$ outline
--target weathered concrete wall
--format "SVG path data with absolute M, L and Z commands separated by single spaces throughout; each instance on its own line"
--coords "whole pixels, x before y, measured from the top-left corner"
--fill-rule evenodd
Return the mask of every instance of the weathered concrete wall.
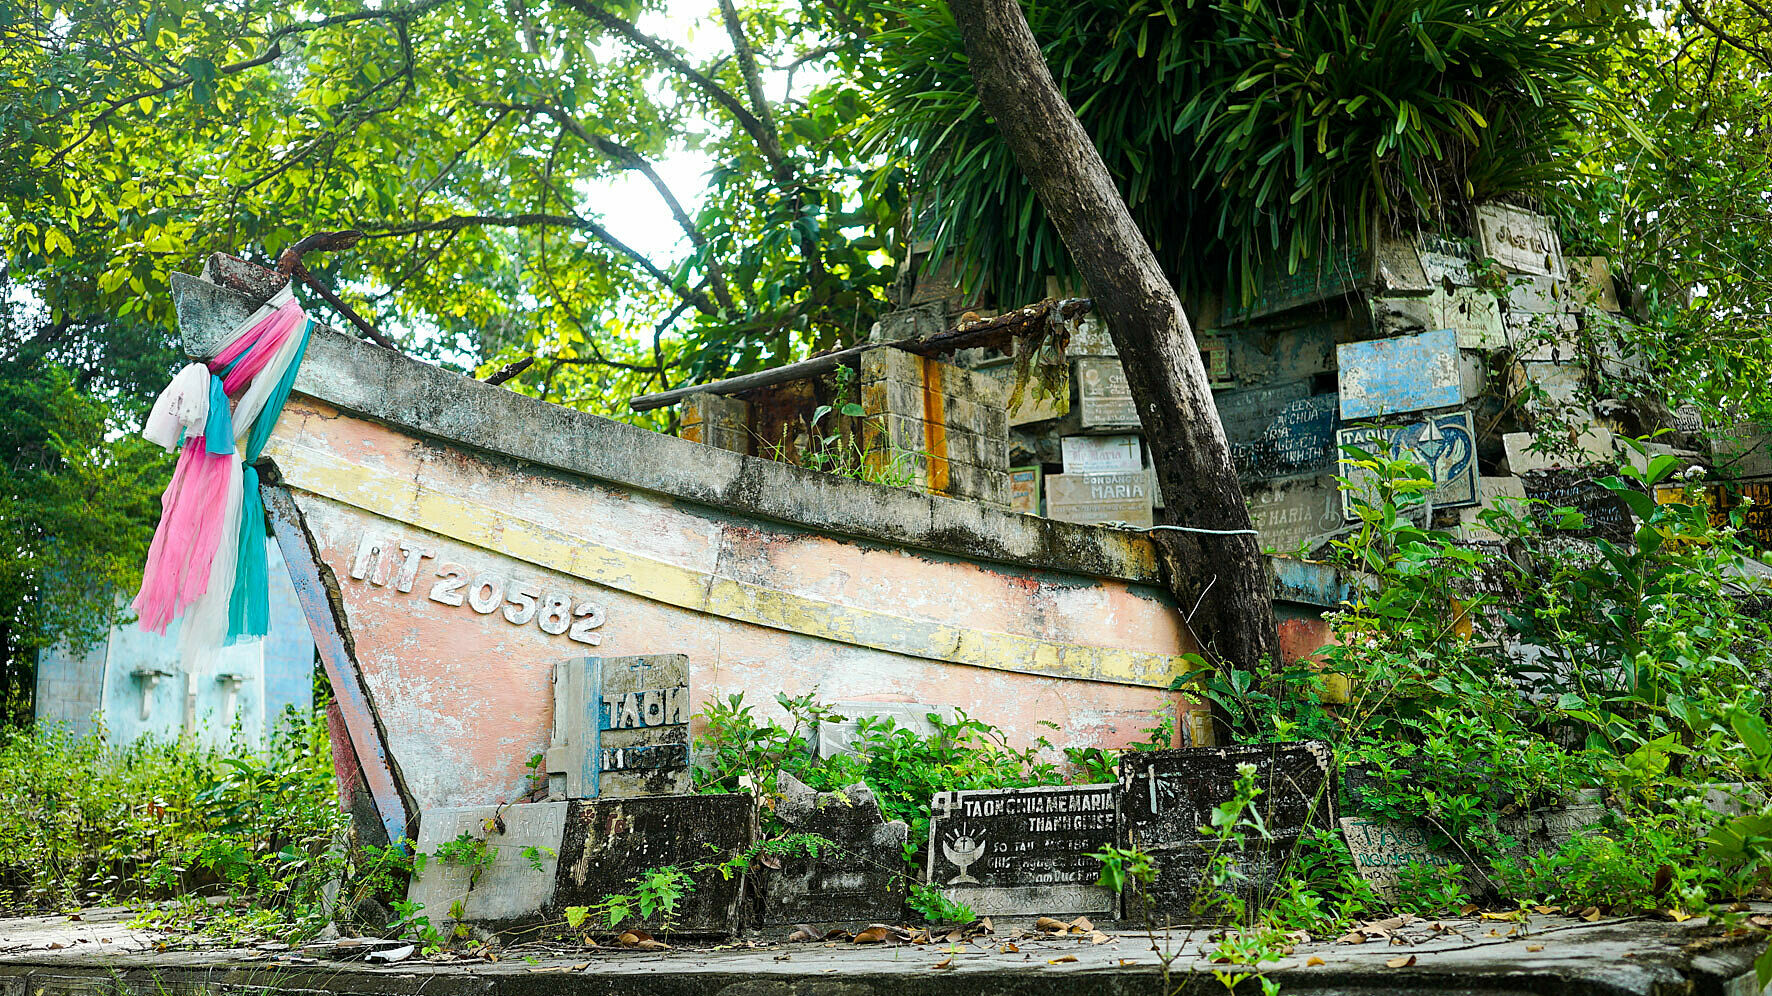
M 549 745 L 552 665 L 574 655 L 687 654 L 697 706 L 713 695 L 740 691 L 769 711 L 775 691 L 819 690 L 828 699 L 949 703 L 1007 729 L 1022 744 L 1046 734 L 1069 744 L 1114 746 L 1137 738 L 1154 711 L 1175 709 L 1178 698 L 1165 689 L 1193 643 L 1164 594 L 1146 585 L 1027 567 L 1013 567 L 826 534 L 430 441 L 297 397 L 285 411 L 267 452 L 295 496 L 322 559 L 336 576 L 361 671 L 408 791 L 419 809 L 512 800 L 527 786 L 525 763 Z
M 43 649 L 38 655 L 35 697 L 35 718 L 40 724 L 64 724 L 73 734 L 82 736 L 92 731 L 94 718 L 103 706 L 103 677 L 109 642 L 101 640 L 81 654 L 75 654 L 64 644 Z

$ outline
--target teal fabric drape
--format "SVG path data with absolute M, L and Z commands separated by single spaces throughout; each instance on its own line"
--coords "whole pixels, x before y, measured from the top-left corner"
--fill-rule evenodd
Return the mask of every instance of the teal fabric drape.
M 265 446 L 291 391 L 294 379 L 304 356 L 314 323 L 310 318 L 304 325 L 294 359 L 267 399 L 264 411 L 254 423 L 242 454 L 244 466 L 239 550 L 233 590 L 230 595 L 228 640 L 229 644 L 262 637 L 268 632 L 268 564 L 265 543 L 265 513 L 259 489 L 259 477 L 254 465 Z

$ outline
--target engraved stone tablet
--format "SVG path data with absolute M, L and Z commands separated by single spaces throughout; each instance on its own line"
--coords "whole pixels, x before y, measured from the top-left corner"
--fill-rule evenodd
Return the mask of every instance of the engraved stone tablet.
M 1109 436 L 1067 436 L 1061 438 L 1061 451 L 1065 474 L 1138 472 L 1143 468 L 1141 440 L 1135 433 Z
M 785 858 L 776 870 L 763 866 L 763 922 L 773 925 L 801 923 L 896 922 L 905 893 L 903 852 L 910 828 L 902 821 L 887 821 L 871 789 L 861 781 L 834 791 L 816 793 L 785 771 L 778 775 L 776 813 L 793 832 L 815 834 L 827 841 L 814 854 Z
M 1409 458 L 1427 470 L 1436 487 L 1428 496 L 1435 507 L 1455 507 L 1477 504 L 1477 466 L 1472 416 L 1467 410 L 1398 424 L 1344 428 L 1337 432 L 1339 446 L 1355 445 L 1375 455 L 1395 460 Z M 1356 491 L 1342 494 L 1344 516 L 1354 518 L 1351 498 L 1370 475 L 1369 471 L 1349 465 L 1344 459 L 1341 465 L 1344 476 L 1352 478 Z
M 1046 516 L 1065 521 L 1087 524 L 1107 522 L 1124 522 L 1134 526 L 1147 527 L 1153 524 L 1152 478 L 1149 472 L 1141 470 L 1133 473 L 1053 475 L 1045 478 L 1046 496 Z
M 1337 347 L 1341 415 L 1344 421 L 1460 404 L 1464 399 L 1457 331 L 1447 328 L 1417 335 L 1342 344 Z
M 1337 395 L 1330 393 L 1288 401 L 1257 419 L 1235 423 L 1226 420 L 1225 428 L 1239 477 L 1246 480 L 1263 480 L 1315 472 L 1335 464 L 1335 430 L 1338 426 Z
M 674 866 L 689 874 L 694 884 L 668 921 L 661 915 L 643 923 L 637 919 L 617 924 L 617 928 L 643 925 L 653 933 L 669 930 L 695 934 L 730 934 L 736 931 L 743 875 L 724 876 L 717 866 L 748 849 L 755 840 L 754 801 L 750 795 L 694 795 L 571 801 L 559 850 L 553 909 L 594 905 L 611 893 L 633 893 L 631 880 L 652 869 Z
M 1033 515 L 1041 514 L 1041 487 L 1043 472 L 1040 466 L 1027 466 L 1009 468 L 1010 498 L 1010 511 Z
M 1491 203 L 1476 206 L 1476 218 L 1481 251 L 1510 270 L 1523 273 L 1563 276 L 1565 269 L 1560 241 L 1552 229 L 1548 218 L 1529 211 L 1508 205 Z
M 551 900 L 568 805 L 563 802 L 435 809 L 422 812 L 415 852 L 427 856 L 409 881 L 408 899 L 421 905 L 431 925 L 440 929 L 457 919 L 491 923 L 523 921 L 541 916 Z M 436 857 L 440 847 L 465 836 L 484 843 L 485 851 L 493 857 L 490 863 L 476 868 L 468 850 L 458 858 Z
M 927 880 L 955 899 L 967 903 L 978 915 L 1061 914 L 1115 915 L 1119 898 L 1097 883 L 1102 865 L 1088 855 L 1114 842 L 1116 826 L 1116 790 L 1112 784 L 937 793 L 932 803 Z
M 1075 361 L 1075 372 L 1078 384 L 1081 425 L 1084 429 L 1119 427 L 1137 428 L 1140 423 L 1123 367 L 1116 358 L 1081 358 Z
M 1597 483 L 1597 479 L 1611 475 L 1616 471 L 1609 463 L 1566 469 L 1543 469 L 1528 471 L 1520 476 L 1526 497 L 1547 503 L 1547 507 L 1534 507 L 1534 515 L 1556 521 L 1553 515 L 1555 508 L 1571 508 L 1583 515 L 1584 525 L 1579 528 L 1557 528 L 1558 534 L 1581 538 L 1603 538 L 1616 542 L 1627 541 L 1634 532 L 1635 523 L 1628 506 L 1612 491 Z
M 613 658 L 578 658 L 555 665 L 555 731 L 546 757 L 551 793 L 569 798 L 615 798 L 686 793 L 690 790 L 688 658 L 682 654 Z
M 1332 829 L 1335 825 L 1331 749 L 1324 742 L 1308 741 L 1297 743 L 1129 752 L 1120 757 L 1121 814 L 1125 842 L 1151 853 L 1159 873 L 1147 892 L 1155 914 L 1182 918 L 1194 912 L 1200 901 L 1218 898 L 1205 877 L 1214 850 L 1228 854 L 1245 877 L 1242 888 L 1263 895 L 1274 882 L 1308 828 Z M 1261 791 L 1252 804 L 1272 839 L 1248 831 L 1242 851 L 1227 853 L 1202 828 L 1211 826 L 1214 808 L 1234 798 L 1238 766 L 1245 764 L 1255 766 L 1255 786 Z M 1128 891 L 1126 917 L 1140 918 L 1136 894 Z
M 1451 328 L 1455 330 L 1459 347 L 1469 349 L 1504 349 L 1508 343 L 1501 315 L 1499 302 L 1494 294 L 1485 289 L 1472 287 L 1458 287 L 1448 294 L 1441 290 L 1433 295 L 1433 325 L 1437 328 Z

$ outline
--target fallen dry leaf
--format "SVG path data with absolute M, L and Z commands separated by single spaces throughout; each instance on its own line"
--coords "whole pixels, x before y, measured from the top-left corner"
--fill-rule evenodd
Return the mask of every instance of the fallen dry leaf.
M 873 925 L 854 935 L 853 943 L 864 944 L 882 943 L 888 938 L 890 931 L 883 925 Z
M 1098 945 L 1114 940 L 1111 936 L 1099 930 L 1095 930 L 1090 934 L 1090 938 L 1093 944 Z
M 1525 948 L 1527 952 L 1534 952 L 1543 951 L 1544 945 L 1542 944 L 1528 944 Z
M 47 950 L 60 950 L 66 947 L 67 945 L 57 942 L 53 942 L 45 946 Z
M 1063 921 L 1043 916 L 1037 919 L 1035 926 L 1039 931 L 1062 933 L 1069 929 L 1069 925 Z
M 572 970 L 580 972 L 584 971 L 589 968 L 591 962 L 579 962 L 581 963 L 576 963 L 572 966 Z
M 1506 921 L 1511 921 L 1517 919 L 1517 914 L 1512 912 L 1503 913 L 1491 912 L 1482 912 L 1479 918 L 1483 920 Z
M 820 935 L 810 926 L 802 924 L 797 925 L 797 929 L 788 936 L 787 941 L 792 942 L 809 942 L 819 939 Z
M 944 969 L 951 968 L 953 963 L 953 956 L 951 955 L 939 963 L 932 966 L 932 969 Z
M 946 935 L 945 940 L 950 943 L 956 943 L 964 939 L 964 932 L 958 929 L 954 929 Z
M 1590 906 L 1579 914 L 1580 919 L 1589 922 L 1596 922 L 1602 918 L 1602 914 L 1600 910 L 1597 906 Z
M 638 950 L 647 951 L 654 951 L 669 950 L 669 945 L 655 939 L 648 938 L 641 941 L 636 945 Z
M 1339 938 L 1336 943 L 1356 945 L 1365 943 L 1369 939 L 1368 935 L 1361 931 L 1355 930 Z
M 1550 915 L 1555 914 L 1561 911 L 1561 906 L 1546 906 L 1542 905 L 1533 907 L 1534 911 L 1542 915 Z
M 1085 916 L 1080 916 L 1069 923 L 1068 928 L 1069 932 L 1074 933 L 1088 933 L 1094 930 L 1094 924 Z
M 1669 909 L 1665 913 L 1676 922 L 1684 922 L 1693 918 L 1693 915 L 1677 909 Z
M 838 940 L 848 940 L 851 936 L 848 931 L 838 928 L 833 928 L 825 933 L 824 937 L 827 941 Z
M 1047 964 L 1073 963 L 1078 961 L 1077 957 L 1073 955 L 1064 955 L 1059 957 L 1048 960 Z
M 1007 954 L 1020 952 L 1019 947 L 1013 943 L 1003 943 L 1000 948 L 1000 953 Z
M 979 924 L 985 932 L 989 932 L 994 933 L 994 927 L 991 917 L 987 917 L 980 918 Z
M 1460 913 L 1461 916 L 1468 916 L 1480 910 L 1480 907 L 1475 904 L 1467 904 L 1461 908 Z
M 1313 956 L 1306 960 L 1306 967 L 1324 966 L 1326 963 L 1321 957 Z
M 1417 958 L 1414 954 L 1408 956 L 1391 959 L 1386 962 L 1387 967 L 1394 968 L 1398 968 L 1412 966 L 1417 963 Z

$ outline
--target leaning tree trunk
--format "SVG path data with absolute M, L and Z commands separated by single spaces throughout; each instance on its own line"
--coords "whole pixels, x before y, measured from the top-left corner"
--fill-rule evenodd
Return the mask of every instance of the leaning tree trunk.
M 1229 535 L 1161 530 L 1152 534 L 1165 565 L 1168 585 L 1195 635 L 1212 658 L 1251 669 L 1279 656 L 1268 571 L 1256 535 L 1240 532 L 1252 528 L 1200 355 L 1178 297 L 1139 230 L 1096 149 L 1052 78 L 1017 0 L 949 0 L 962 35 L 977 91 L 1063 240 L 1108 328 L 1126 372 L 1167 508 L 1186 527 L 1233 532 Z

